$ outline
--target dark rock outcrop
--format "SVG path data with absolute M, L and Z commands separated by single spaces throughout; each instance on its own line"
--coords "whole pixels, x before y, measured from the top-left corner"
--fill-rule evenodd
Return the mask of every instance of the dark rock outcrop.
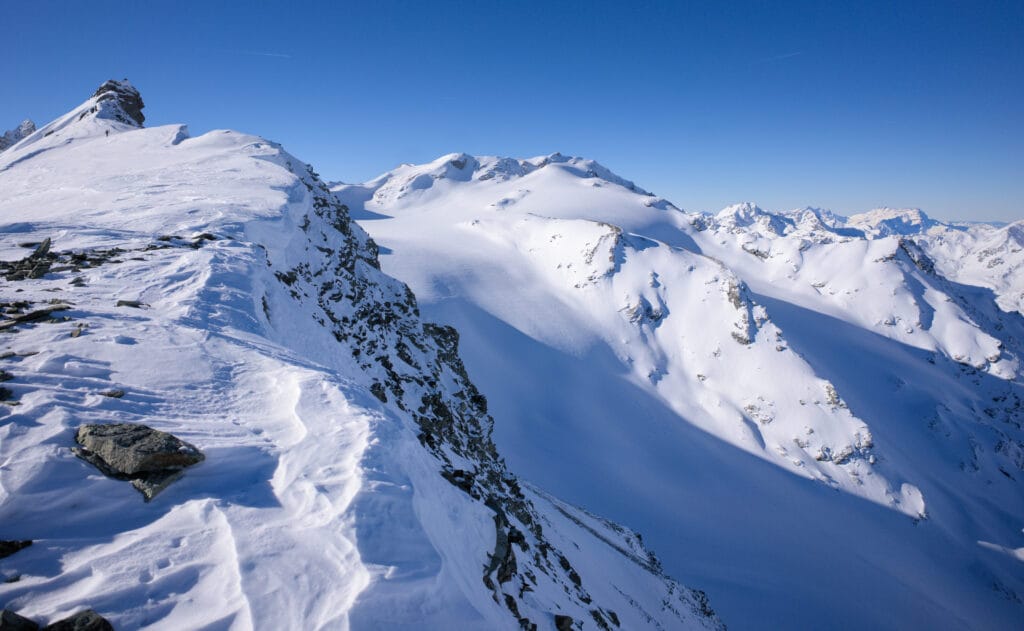
M 30 540 L 0 540 L 0 558 L 5 558 L 27 547 L 31 546 L 33 542 Z
M 30 255 L 18 261 L 0 263 L 0 270 L 7 280 L 41 279 L 50 269 L 57 256 L 50 252 L 51 238 L 47 238 L 40 243 L 35 245 L 34 250 Z
M 104 618 L 91 609 L 87 609 L 79 612 L 69 617 L 51 624 L 43 628 L 43 631 L 114 631 L 113 626 Z
M 4 609 L 0 611 L 0 631 L 38 631 L 39 625 L 33 621 L 7 609 Z
M 145 107 L 139 92 L 126 80 L 121 81 L 109 80 L 97 89 L 93 96 L 97 101 L 106 115 L 105 118 L 113 118 L 123 123 L 141 127 L 146 119 L 141 110 Z M 114 107 L 102 107 L 105 103 Z
M 128 481 L 149 501 L 183 474 L 183 469 L 202 461 L 205 457 L 195 446 L 183 441 L 172 435 L 140 424 L 116 423 L 115 424 L 85 425 L 79 428 L 76 434 L 76 441 L 82 447 L 72 448 L 75 454 L 98 468 L 107 476 Z

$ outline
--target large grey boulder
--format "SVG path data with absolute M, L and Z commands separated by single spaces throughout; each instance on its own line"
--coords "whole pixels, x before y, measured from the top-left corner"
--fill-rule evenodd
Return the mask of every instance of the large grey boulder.
M 125 423 L 93 424 L 80 426 L 76 434 L 76 441 L 81 447 L 72 448 L 75 454 L 100 469 L 104 474 L 117 479 L 128 480 L 149 501 L 170 484 L 181 477 L 184 468 L 202 461 L 205 457 L 195 446 L 183 441 L 172 435 L 141 424 Z

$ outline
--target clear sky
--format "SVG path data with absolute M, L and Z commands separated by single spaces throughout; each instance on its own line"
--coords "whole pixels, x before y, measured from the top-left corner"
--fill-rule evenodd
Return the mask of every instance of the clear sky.
M 748 2 L 717 0 L 680 2 L 600 1 L 300 2 L 2 1 L 0 131 L 29 116 L 41 125 L 81 102 L 105 79 L 127 77 L 142 91 L 149 125 L 185 122 L 195 134 L 222 127 L 255 133 L 279 142 L 330 180 L 363 181 L 402 162 L 425 162 L 449 152 L 525 157 L 556 152 L 590 157 L 686 209 L 712 211 L 747 200 L 776 211 L 812 204 L 847 214 L 880 206 L 916 206 L 941 219 L 1024 219 L 1024 4 L 1021 0 Z

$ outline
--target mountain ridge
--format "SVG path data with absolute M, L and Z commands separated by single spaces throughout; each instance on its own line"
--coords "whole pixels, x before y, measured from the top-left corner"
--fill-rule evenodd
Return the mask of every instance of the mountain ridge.
M 21 302 L 4 302 L 7 314 L 61 296 L 69 319 L 46 318 L 10 328 L 4 360 L 12 406 L 3 406 L 3 530 L 40 543 L 4 561 L 3 600 L 26 615 L 51 618 L 84 601 L 122 628 L 224 625 L 276 628 L 417 625 L 439 628 L 720 628 L 705 596 L 668 578 L 632 531 L 598 519 L 517 480 L 490 441 L 492 419 L 462 364 L 455 330 L 421 320 L 416 298 L 407 286 L 379 271 L 378 248 L 310 167 L 263 138 L 222 130 L 190 138 L 183 124 L 144 129 L 139 93 L 126 82 L 107 82 L 95 95 L 0 156 L 1 253 L 10 260 L 24 256 L 20 243 L 45 240 L 52 264 L 28 278 L 7 281 Z M 67 448 L 78 424 L 126 418 L 178 435 L 203 450 L 207 458 L 150 504 L 143 504 L 128 486 L 92 473 Z M 97 394 L 116 384 L 121 397 Z

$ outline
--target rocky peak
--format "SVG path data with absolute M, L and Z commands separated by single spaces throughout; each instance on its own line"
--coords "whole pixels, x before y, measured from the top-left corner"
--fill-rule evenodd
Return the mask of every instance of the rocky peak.
M 791 218 L 768 212 L 751 202 L 743 202 L 725 208 L 716 215 L 716 219 L 724 226 L 736 230 L 752 227 L 760 228 L 764 232 L 781 236 L 793 228 L 794 222 Z
M 96 102 L 97 117 L 114 119 L 123 123 L 141 127 L 146 119 L 141 110 L 145 107 L 139 92 L 127 79 L 121 81 L 108 80 L 98 88 L 92 97 Z
M 4 133 L 0 138 L 0 152 L 12 146 L 24 138 L 36 131 L 36 127 L 32 120 L 26 119 L 15 128 Z
M 717 214 L 717 218 L 721 220 L 732 218 L 740 220 L 746 220 L 748 224 L 758 216 L 766 214 L 760 207 L 751 202 L 743 202 L 726 207 Z

